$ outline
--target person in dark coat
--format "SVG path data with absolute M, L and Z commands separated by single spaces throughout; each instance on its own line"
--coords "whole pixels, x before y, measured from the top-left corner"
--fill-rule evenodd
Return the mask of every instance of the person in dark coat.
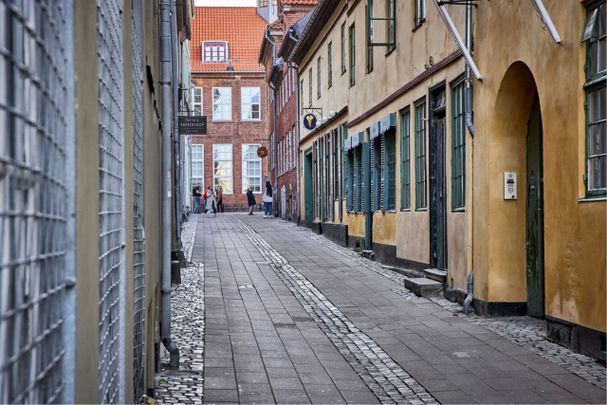
M 253 215 L 253 211 L 256 204 L 256 202 L 255 197 L 253 193 L 252 188 L 249 188 L 247 192 L 247 196 L 249 209 L 249 215 Z

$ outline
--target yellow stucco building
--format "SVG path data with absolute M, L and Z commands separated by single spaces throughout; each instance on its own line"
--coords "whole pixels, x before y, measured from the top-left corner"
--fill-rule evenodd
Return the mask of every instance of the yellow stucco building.
M 605 76 L 605 5 L 598 1 L 490 1 L 471 7 L 425 0 L 320 1 L 287 58 L 298 66 L 299 101 L 301 222 L 343 244 L 374 252 L 375 259 L 418 275 L 428 268 L 438 269 L 444 280 L 446 297 L 462 302 L 468 289 L 477 313 L 484 315 L 528 314 L 548 319 L 550 338 L 599 358 L 605 358 L 606 205 Z M 317 119 L 316 126 L 303 122 L 310 113 Z

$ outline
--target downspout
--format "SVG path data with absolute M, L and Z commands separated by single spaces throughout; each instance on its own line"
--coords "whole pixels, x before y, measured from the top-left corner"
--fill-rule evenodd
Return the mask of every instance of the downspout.
M 177 46 L 178 41 L 176 37 L 177 28 L 176 19 L 176 13 L 174 12 L 171 18 L 171 42 L 172 64 L 173 118 L 173 131 L 174 137 L 173 141 L 174 165 L 174 186 L 175 190 L 174 197 L 174 213 L 175 235 L 174 258 L 178 259 L 182 247 L 181 242 L 181 188 L 180 183 L 181 179 L 180 170 L 180 137 L 178 123 L 179 108 L 178 79 Z M 172 10 L 176 10 L 175 0 L 172 0 Z
M 272 86 L 273 92 L 273 128 L 272 145 L 273 155 L 274 177 L 273 198 L 275 202 L 273 204 L 273 209 L 278 215 L 278 157 L 277 134 L 277 90 L 275 86 Z M 274 41 L 273 41 L 268 34 L 268 39 L 272 44 L 272 67 L 274 67 L 276 62 L 276 46 Z
M 301 118 L 299 114 L 300 114 L 300 93 L 301 89 L 299 87 L 300 83 L 298 74 L 296 82 L 297 83 L 296 96 L 296 106 L 297 110 L 296 114 L 297 118 L 296 125 L 296 142 L 297 146 L 296 163 L 296 191 L 297 199 L 296 210 L 297 216 L 296 221 L 297 225 L 300 225 L 301 209 L 301 199 L 300 184 L 301 180 L 300 175 L 300 128 L 299 123 Z M 296 66 L 292 63 L 290 63 L 292 67 Z M 296 68 L 296 72 L 298 72 L 298 68 Z M 289 30 L 290 37 L 291 35 Z
M 170 354 L 170 367 L 176 370 L 179 366 L 179 350 L 171 338 L 171 220 L 171 202 L 172 198 L 171 181 L 171 119 L 171 45 L 171 28 L 172 0 L 160 0 L 160 11 L 161 25 L 160 29 L 161 51 L 161 76 L 160 80 L 162 101 L 161 102 L 162 167 L 162 224 L 163 222 L 161 252 L 162 256 L 161 291 L 161 341 Z
M 472 114 L 472 88 L 471 81 L 472 81 L 470 64 L 466 61 L 465 68 L 464 101 L 464 112 L 465 124 L 472 138 L 471 156 L 472 166 L 471 177 L 472 197 L 474 194 L 474 126 Z M 474 298 L 473 294 L 474 286 L 474 255 L 472 252 L 472 269 L 467 278 L 467 295 L 464 301 L 463 306 L 464 314 L 468 315 L 470 306 L 473 302 Z M 471 46 L 472 42 L 472 3 L 467 3 L 465 11 L 465 44 L 467 49 L 472 52 Z M 474 226 L 473 201 L 469 201 L 469 215 L 471 215 L 471 221 L 472 231 L 470 232 L 471 244 L 473 247 Z

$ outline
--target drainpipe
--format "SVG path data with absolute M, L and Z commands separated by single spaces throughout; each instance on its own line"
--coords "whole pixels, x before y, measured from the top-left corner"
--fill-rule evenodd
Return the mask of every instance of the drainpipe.
M 297 118 L 296 125 L 296 136 L 297 152 L 295 157 L 296 159 L 296 193 L 297 197 L 296 212 L 297 217 L 295 222 L 300 225 L 301 208 L 300 177 L 300 130 L 299 123 L 301 118 L 299 114 L 300 114 L 300 98 L 299 77 L 297 74 L 296 84 L 297 82 L 296 95 L 296 106 L 297 110 L 296 114 Z M 296 72 L 298 72 L 298 68 L 292 63 L 289 64 L 293 67 L 297 69 Z M 289 35 L 292 36 L 290 32 L 289 30 Z
M 171 184 L 172 180 L 171 171 L 171 99 L 171 45 L 171 28 L 172 0 L 161 0 L 160 4 L 161 24 L 160 30 L 161 42 L 161 76 L 160 80 L 162 101 L 161 110 L 162 162 L 162 247 L 161 318 L 161 341 L 170 354 L 170 367 L 175 369 L 179 368 L 179 350 L 176 345 L 171 339 L 171 223 L 171 205 L 172 195 Z
M 277 115 L 278 111 L 277 106 L 277 91 L 276 87 L 272 85 L 273 93 L 273 127 L 272 148 L 273 152 L 274 174 L 274 179 L 273 196 L 276 203 L 273 203 L 273 211 L 278 212 L 278 199 L 277 195 L 278 191 L 278 157 L 277 134 Z M 276 61 L 276 47 L 275 43 L 268 34 L 268 39 L 272 44 L 272 69 L 275 65 Z
M 180 137 L 178 123 L 179 108 L 178 83 L 177 42 L 176 34 L 177 30 L 176 17 L 176 12 L 171 17 L 171 28 L 172 78 L 173 84 L 172 88 L 173 94 L 173 125 L 174 143 L 173 147 L 174 157 L 174 186 L 175 190 L 174 197 L 174 212 L 175 234 L 175 258 L 177 259 L 182 248 L 180 235 L 181 231 L 181 188 L 180 184 L 181 178 L 179 169 L 181 160 L 180 155 Z M 172 0 L 172 10 L 176 10 L 175 0 Z
M 473 272 L 468 273 L 467 282 L 467 295 L 464 301 L 463 306 L 463 311 L 465 315 L 469 315 L 469 308 L 473 301 L 473 287 L 474 279 Z
M 465 124 L 472 138 L 471 156 L 472 168 L 471 178 L 472 196 L 474 195 L 474 137 L 475 133 L 472 112 L 472 74 L 470 64 L 466 61 L 465 68 L 464 99 L 464 114 Z M 467 49 L 472 53 L 472 4 L 467 2 L 465 12 L 465 44 Z M 473 301 L 474 263 L 474 254 L 472 251 L 472 269 L 467 278 L 467 294 L 463 306 L 464 314 L 469 315 L 469 308 Z M 472 230 L 470 234 L 471 244 L 473 247 L 474 226 L 473 201 L 469 201 L 469 215 L 471 215 L 471 222 Z

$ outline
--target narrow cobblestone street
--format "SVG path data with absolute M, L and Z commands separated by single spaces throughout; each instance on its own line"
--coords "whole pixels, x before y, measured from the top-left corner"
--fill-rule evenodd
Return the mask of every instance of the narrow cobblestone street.
M 587 357 L 570 351 L 546 340 L 543 321 L 527 317 L 490 319 L 463 315 L 459 306 L 437 296 L 430 300 L 418 297 L 402 287 L 403 276 L 313 233 L 309 230 L 284 221 L 240 214 L 193 217 L 184 229 L 183 238 L 190 266 L 182 271 L 182 283 L 173 292 L 174 324 L 173 333 L 181 352 L 181 370 L 163 371 L 157 378 L 156 399 L 160 403 L 403 403 L 605 403 L 605 368 Z

